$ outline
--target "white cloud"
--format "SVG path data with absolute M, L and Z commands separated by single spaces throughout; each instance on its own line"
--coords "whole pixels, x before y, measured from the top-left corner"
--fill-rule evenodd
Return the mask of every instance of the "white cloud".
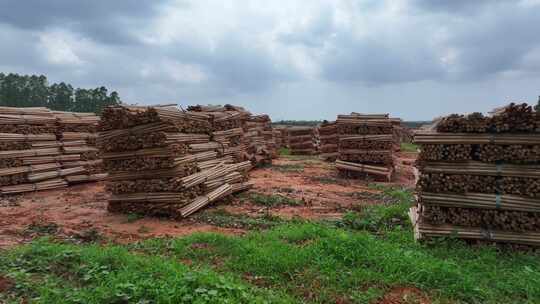
M 75 49 L 78 44 L 85 43 L 67 32 L 59 31 L 53 31 L 51 32 L 44 32 L 39 35 L 39 40 L 40 42 L 39 47 L 43 49 L 45 58 L 49 63 L 56 65 L 68 65 L 79 66 L 83 64 L 84 62 L 77 54 Z

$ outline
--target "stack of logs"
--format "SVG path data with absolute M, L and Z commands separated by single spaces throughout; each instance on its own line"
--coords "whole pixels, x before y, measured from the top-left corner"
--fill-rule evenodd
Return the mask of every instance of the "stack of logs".
M 410 215 L 415 225 L 415 234 L 417 239 L 442 236 L 455 236 L 462 239 L 514 243 L 539 246 L 540 242 L 540 165 L 540 115 L 534 112 L 531 106 L 510 104 L 493 112 L 492 116 L 486 117 L 478 112 L 467 116 L 452 115 L 442 119 L 435 126 L 436 131 L 420 132 L 415 135 L 415 142 L 422 145 L 421 153 L 418 161 L 419 177 L 417 184 L 418 198 L 418 205 L 411 209 Z
M 391 181 L 394 170 L 394 166 L 393 153 L 395 145 L 394 129 L 392 120 L 388 116 L 388 114 L 363 114 L 353 113 L 349 115 L 339 115 L 336 122 L 339 139 L 338 149 L 339 153 L 338 159 L 335 166 L 344 177 L 365 177 L 371 175 Z
M 275 141 L 270 119 L 268 115 L 251 115 L 247 120 L 244 128 L 245 130 L 245 136 L 248 143 L 248 159 L 250 159 L 255 167 L 258 167 L 271 164 L 273 158 L 277 157 L 277 146 Z
M 318 127 L 318 131 L 320 144 L 319 151 L 320 149 L 320 157 L 324 160 L 334 162 L 337 158 L 339 154 L 338 148 L 339 142 L 339 138 L 337 130 L 337 122 L 332 122 L 325 121 Z
M 291 155 L 313 155 L 317 153 L 317 148 L 315 140 L 316 135 L 315 128 L 311 127 L 292 127 L 288 129 L 288 143 Z
M 242 150 L 239 140 L 242 129 L 238 117 L 225 112 L 209 115 L 203 108 L 200 112 L 183 111 L 171 106 L 151 107 L 115 106 L 104 109 L 100 127 L 101 131 L 98 141 L 105 167 L 109 173 L 107 188 L 112 194 L 108 206 L 110 212 L 136 213 L 177 218 L 188 216 L 212 202 L 235 192 L 249 188 L 252 184 L 246 183 L 247 172 L 251 167 L 250 161 L 240 162 Z
M 104 172 L 103 163 L 99 155 L 99 151 L 96 146 L 98 124 L 101 118 L 92 113 L 54 112 L 57 122 L 58 127 L 57 132 L 57 138 L 62 144 L 61 149 L 66 158 L 72 158 L 73 160 L 60 161 L 62 168 L 65 169 L 82 166 L 85 170 L 81 174 L 66 176 L 65 179 L 70 184 L 74 184 L 83 182 L 103 180 L 106 176 Z
M 78 116 L 74 113 L 55 113 L 44 107 L 24 108 L 0 107 L 0 194 L 11 194 L 66 187 L 70 184 L 78 182 L 103 179 L 106 175 L 100 174 L 91 176 L 84 158 L 87 141 L 79 138 L 72 138 L 63 134 L 72 130 L 63 118 L 67 116 Z M 92 123 L 96 123 L 96 115 L 81 114 L 91 118 Z M 93 153 L 93 157 L 97 158 L 97 154 Z

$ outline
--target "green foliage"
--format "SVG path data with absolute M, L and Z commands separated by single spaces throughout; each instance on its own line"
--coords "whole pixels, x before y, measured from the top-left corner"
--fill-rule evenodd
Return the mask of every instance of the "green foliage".
M 404 152 L 417 152 L 419 148 L 419 146 L 415 144 L 409 143 L 401 143 L 401 150 Z
M 285 164 L 281 165 L 273 165 L 271 166 L 272 170 L 274 170 L 282 172 L 300 172 L 304 171 L 304 166 L 301 164 Z
M 0 273 L 16 282 L 15 286 L 6 292 L 0 293 L 0 302 L 73 303 L 289 303 L 293 302 L 285 295 L 278 295 L 241 282 L 231 276 L 219 275 L 207 269 L 192 270 L 174 259 L 166 259 L 156 256 L 144 256 L 130 253 L 124 248 L 113 246 L 107 247 L 54 244 L 46 240 L 39 240 L 28 246 L 24 246 L 0 256 Z
M 298 206 L 303 205 L 303 202 L 286 196 L 276 194 L 270 195 L 263 194 L 257 193 L 252 193 L 250 196 L 251 201 L 255 204 L 269 207 L 273 207 L 286 205 L 291 206 Z
M 241 214 L 233 214 L 221 209 L 213 211 L 207 211 L 199 213 L 195 218 L 196 221 L 210 224 L 215 226 L 229 228 L 236 228 L 253 230 L 262 229 L 270 229 L 286 222 L 281 218 L 266 214 L 259 217 L 254 217 Z
M 400 228 L 403 227 L 411 228 L 408 216 L 408 211 L 414 200 L 411 190 L 374 184 L 369 187 L 382 192 L 376 195 L 378 200 L 384 202 L 379 205 L 373 205 L 361 206 L 359 212 L 350 212 L 344 215 L 342 225 L 344 227 L 357 230 L 365 230 L 373 232 L 383 232 L 396 227 Z
M 109 93 L 105 87 L 100 87 L 93 89 L 85 89 L 79 88 L 75 89 L 70 85 L 63 82 L 55 84 L 49 85 L 46 77 L 42 75 L 38 76 L 20 75 L 11 73 L 7 75 L 0 73 L 0 106 L 23 107 L 47 107 L 53 110 L 80 112 L 90 112 L 99 113 L 103 107 L 121 103 L 118 93 L 114 92 Z
M 489 247 L 470 247 L 457 241 L 445 241 L 433 247 L 415 243 L 410 229 L 393 228 L 385 238 L 375 236 L 366 231 L 354 232 L 322 225 L 304 223 L 284 225 L 265 232 L 254 232 L 242 237 L 213 234 L 198 234 L 175 240 L 153 240 L 139 244 L 137 250 L 150 253 L 159 252 L 180 259 L 188 259 L 201 265 L 215 265 L 223 273 L 233 273 L 278 291 L 288 293 L 311 303 L 334 303 L 338 302 L 369 303 L 375 301 L 390 288 L 398 286 L 414 286 L 425 291 L 434 299 L 433 303 L 536 303 L 540 302 L 540 258 L 532 254 L 501 252 Z
M 290 155 L 291 153 L 290 154 L 290 149 L 285 147 L 281 147 L 283 148 L 280 148 L 278 152 L 280 156 Z

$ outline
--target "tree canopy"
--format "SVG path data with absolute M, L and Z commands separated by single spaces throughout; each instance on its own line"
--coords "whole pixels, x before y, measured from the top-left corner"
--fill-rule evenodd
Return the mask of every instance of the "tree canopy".
M 54 110 L 80 112 L 90 112 L 99 113 L 103 107 L 110 105 L 115 105 L 121 103 L 118 93 L 114 91 L 109 93 L 106 87 L 100 87 L 92 89 L 76 88 L 65 82 L 49 84 L 45 75 L 21 75 L 12 73 L 8 74 L 0 73 L 0 106 L 23 107 L 46 107 Z

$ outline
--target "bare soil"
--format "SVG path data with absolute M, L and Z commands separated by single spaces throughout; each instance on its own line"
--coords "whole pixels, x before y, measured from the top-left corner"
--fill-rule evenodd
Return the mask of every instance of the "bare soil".
M 98 237 L 113 242 L 126 243 L 154 237 L 183 236 L 198 232 L 213 232 L 229 234 L 241 234 L 246 232 L 242 229 L 224 228 L 199 222 L 194 218 L 179 221 L 162 218 L 135 218 L 129 215 L 108 213 L 106 209 L 108 195 L 102 182 L 74 186 L 67 188 L 0 198 L 0 249 L 28 242 L 36 237 L 48 234 L 63 238 L 70 238 L 82 241 Z M 315 158 L 311 159 L 280 158 L 275 160 L 272 166 L 254 170 L 249 174 L 256 187 L 245 194 L 209 208 L 221 208 L 231 213 L 252 216 L 258 216 L 267 213 L 289 219 L 297 217 L 307 219 L 333 219 L 340 218 L 344 212 L 361 206 L 381 203 L 370 195 L 379 192 L 369 187 L 369 181 L 344 179 L 337 176 L 337 172 L 330 163 L 326 163 Z M 254 204 L 250 200 L 249 192 L 270 195 L 278 194 L 296 199 L 303 203 L 298 206 L 277 206 L 270 208 Z M 414 154 L 407 153 L 398 158 L 398 170 L 395 185 L 413 187 L 412 165 L 415 158 Z
M 417 288 L 411 287 L 396 287 L 389 291 L 378 304 L 431 304 L 430 300 L 426 294 Z

